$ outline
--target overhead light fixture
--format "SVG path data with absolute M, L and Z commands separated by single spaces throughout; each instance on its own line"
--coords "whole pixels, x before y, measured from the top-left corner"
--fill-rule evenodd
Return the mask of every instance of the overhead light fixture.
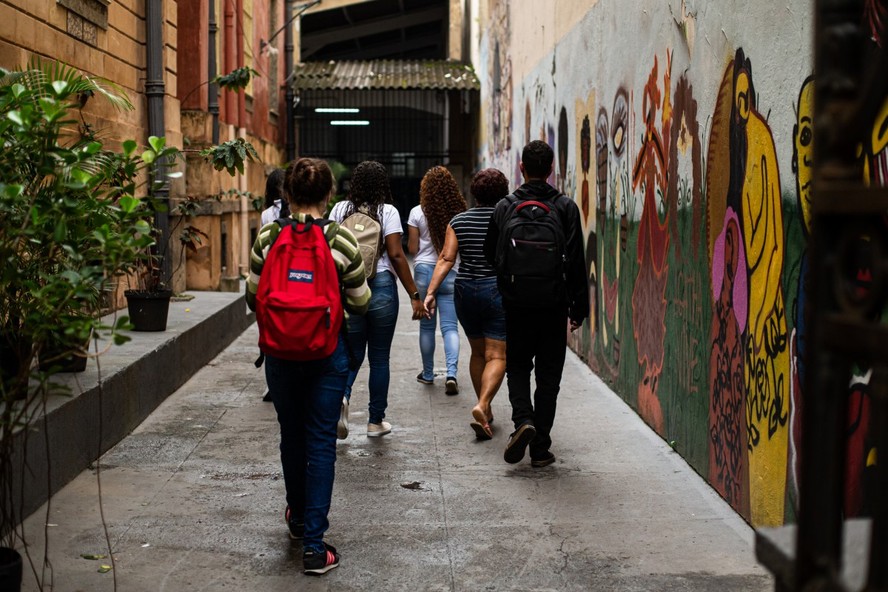
M 314 109 L 314 113 L 359 113 L 360 110 L 357 108 L 325 108 L 319 107 Z
M 329 125 L 348 126 L 366 126 L 370 124 L 369 120 L 331 120 Z

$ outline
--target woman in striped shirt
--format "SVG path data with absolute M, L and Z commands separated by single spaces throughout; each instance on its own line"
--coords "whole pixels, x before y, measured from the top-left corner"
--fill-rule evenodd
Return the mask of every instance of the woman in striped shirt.
M 266 379 L 281 429 L 280 447 L 287 502 L 285 514 L 291 539 L 303 539 L 303 570 L 308 575 L 320 575 L 340 565 L 337 550 L 323 541 L 331 501 L 336 453 L 337 423 L 349 373 L 349 361 L 345 339 L 340 335 L 336 350 L 327 358 L 309 361 L 292 361 L 266 355 Z M 328 200 L 333 195 L 333 175 L 325 161 L 301 157 L 288 166 L 282 190 L 290 205 L 290 218 L 304 224 L 307 220 L 323 218 Z M 370 296 L 362 260 L 354 235 L 334 222 L 329 222 L 322 227 L 333 256 L 343 294 L 343 307 L 350 314 L 360 315 L 366 312 Z M 256 294 L 266 258 L 282 227 L 273 222 L 261 228 L 251 251 L 250 275 L 247 282 L 246 302 L 253 311 L 256 307 Z
M 478 439 L 489 440 L 493 436 L 491 403 L 503 380 L 505 373 L 505 314 L 496 281 L 496 271 L 486 260 L 483 250 L 488 225 L 496 203 L 508 194 L 508 182 L 503 173 L 496 169 L 489 168 L 478 172 L 472 180 L 471 193 L 478 205 L 467 211 L 456 215 L 447 226 L 444 245 L 439 255 L 424 304 L 428 314 L 433 314 L 436 306 L 435 295 L 459 255 L 460 263 L 454 287 L 456 312 L 471 347 L 470 374 L 478 402 L 472 409 L 473 420 L 470 424 Z

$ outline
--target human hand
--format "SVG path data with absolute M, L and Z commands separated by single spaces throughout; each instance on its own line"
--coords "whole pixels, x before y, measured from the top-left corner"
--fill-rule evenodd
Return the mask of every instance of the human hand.
M 424 308 L 425 317 L 430 318 L 434 315 L 436 306 L 436 299 L 434 294 L 429 294 L 426 298 L 423 304 Z
M 415 300 L 411 300 L 411 303 L 413 311 L 412 316 L 412 320 L 421 320 L 425 315 L 425 309 L 422 302 L 417 299 Z

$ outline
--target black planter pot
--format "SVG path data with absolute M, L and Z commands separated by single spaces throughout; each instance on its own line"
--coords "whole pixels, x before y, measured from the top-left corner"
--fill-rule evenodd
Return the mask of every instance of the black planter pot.
M 30 359 L 32 344 L 31 338 L 19 338 L 8 333 L 0 332 L 0 378 L 7 392 L 17 383 L 19 375 Z M 13 394 L 15 399 L 24 399 L 27 394 L 27 388 Z
M 172 291 L 166 290 L 155 292 L 128 290 L 123 293 L 127 299 L 130 321 L 136 331 L 162 331 L 166 330 L 169 307 Z
M 23 564 L 21 555 L 14 549 L 6 547 L 0 547 L 0 590 L 11 592 L 20 592 L 22 582 Z

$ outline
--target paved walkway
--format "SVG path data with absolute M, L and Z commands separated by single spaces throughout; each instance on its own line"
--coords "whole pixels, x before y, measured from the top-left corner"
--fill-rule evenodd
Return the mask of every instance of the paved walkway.
M 110 559 L 89 560 L 81 556 L 108 553 L 98 506 L 96 471 L 85 471 L 26 521 L 31 556 L 40 571 L 44 532 L 49 533 L 49 552 L 56 592 L 113 590 L 114 576 L 121 592 L 246 590 L 251 591 L 520 591 L 767 591 L 772 580 L 754 561 L 751 530 L 707 485 L 572 353 L 568 357 L 553 437 L 557 463 L 541 470 L 502 462 L 511 411 L 504 386 L 493 405 L 499 431 L 491 442 L 477 442 L 469 426 L 473 397 L 468 376 L 468 344 L 463 340 L 460 374 L 461 395 L 444 396 L 442 374 L 433 388 L 414 381 L 419 368 L 418 325 L 409 320 L 409 308 L 403 300 L 392 356 L 392 376 L 388 415 L 394 433 L 379 439 L 366 439 L 366 370 L 359 376 L 352 408 L 352 435 L 340 444 L 328 539 L 343 554 L 340 568 L 314 580 L 301 574 L 301 548 L 290 545 L 283 520 L 284 497 L 277 447 L 278 429 L 271 404 L 261 402 L 265 377 L 251 365 L 257 354 L 255 325 L 160 406 L 141 426 L 103 457 L 100 464 L 105 519 L 117 566 L 113 572 L 98 572 Z M 37 590 L 33 573 L 26 573 L 24 591 Z M 439 340 L 438 362 L 444 366 Z

